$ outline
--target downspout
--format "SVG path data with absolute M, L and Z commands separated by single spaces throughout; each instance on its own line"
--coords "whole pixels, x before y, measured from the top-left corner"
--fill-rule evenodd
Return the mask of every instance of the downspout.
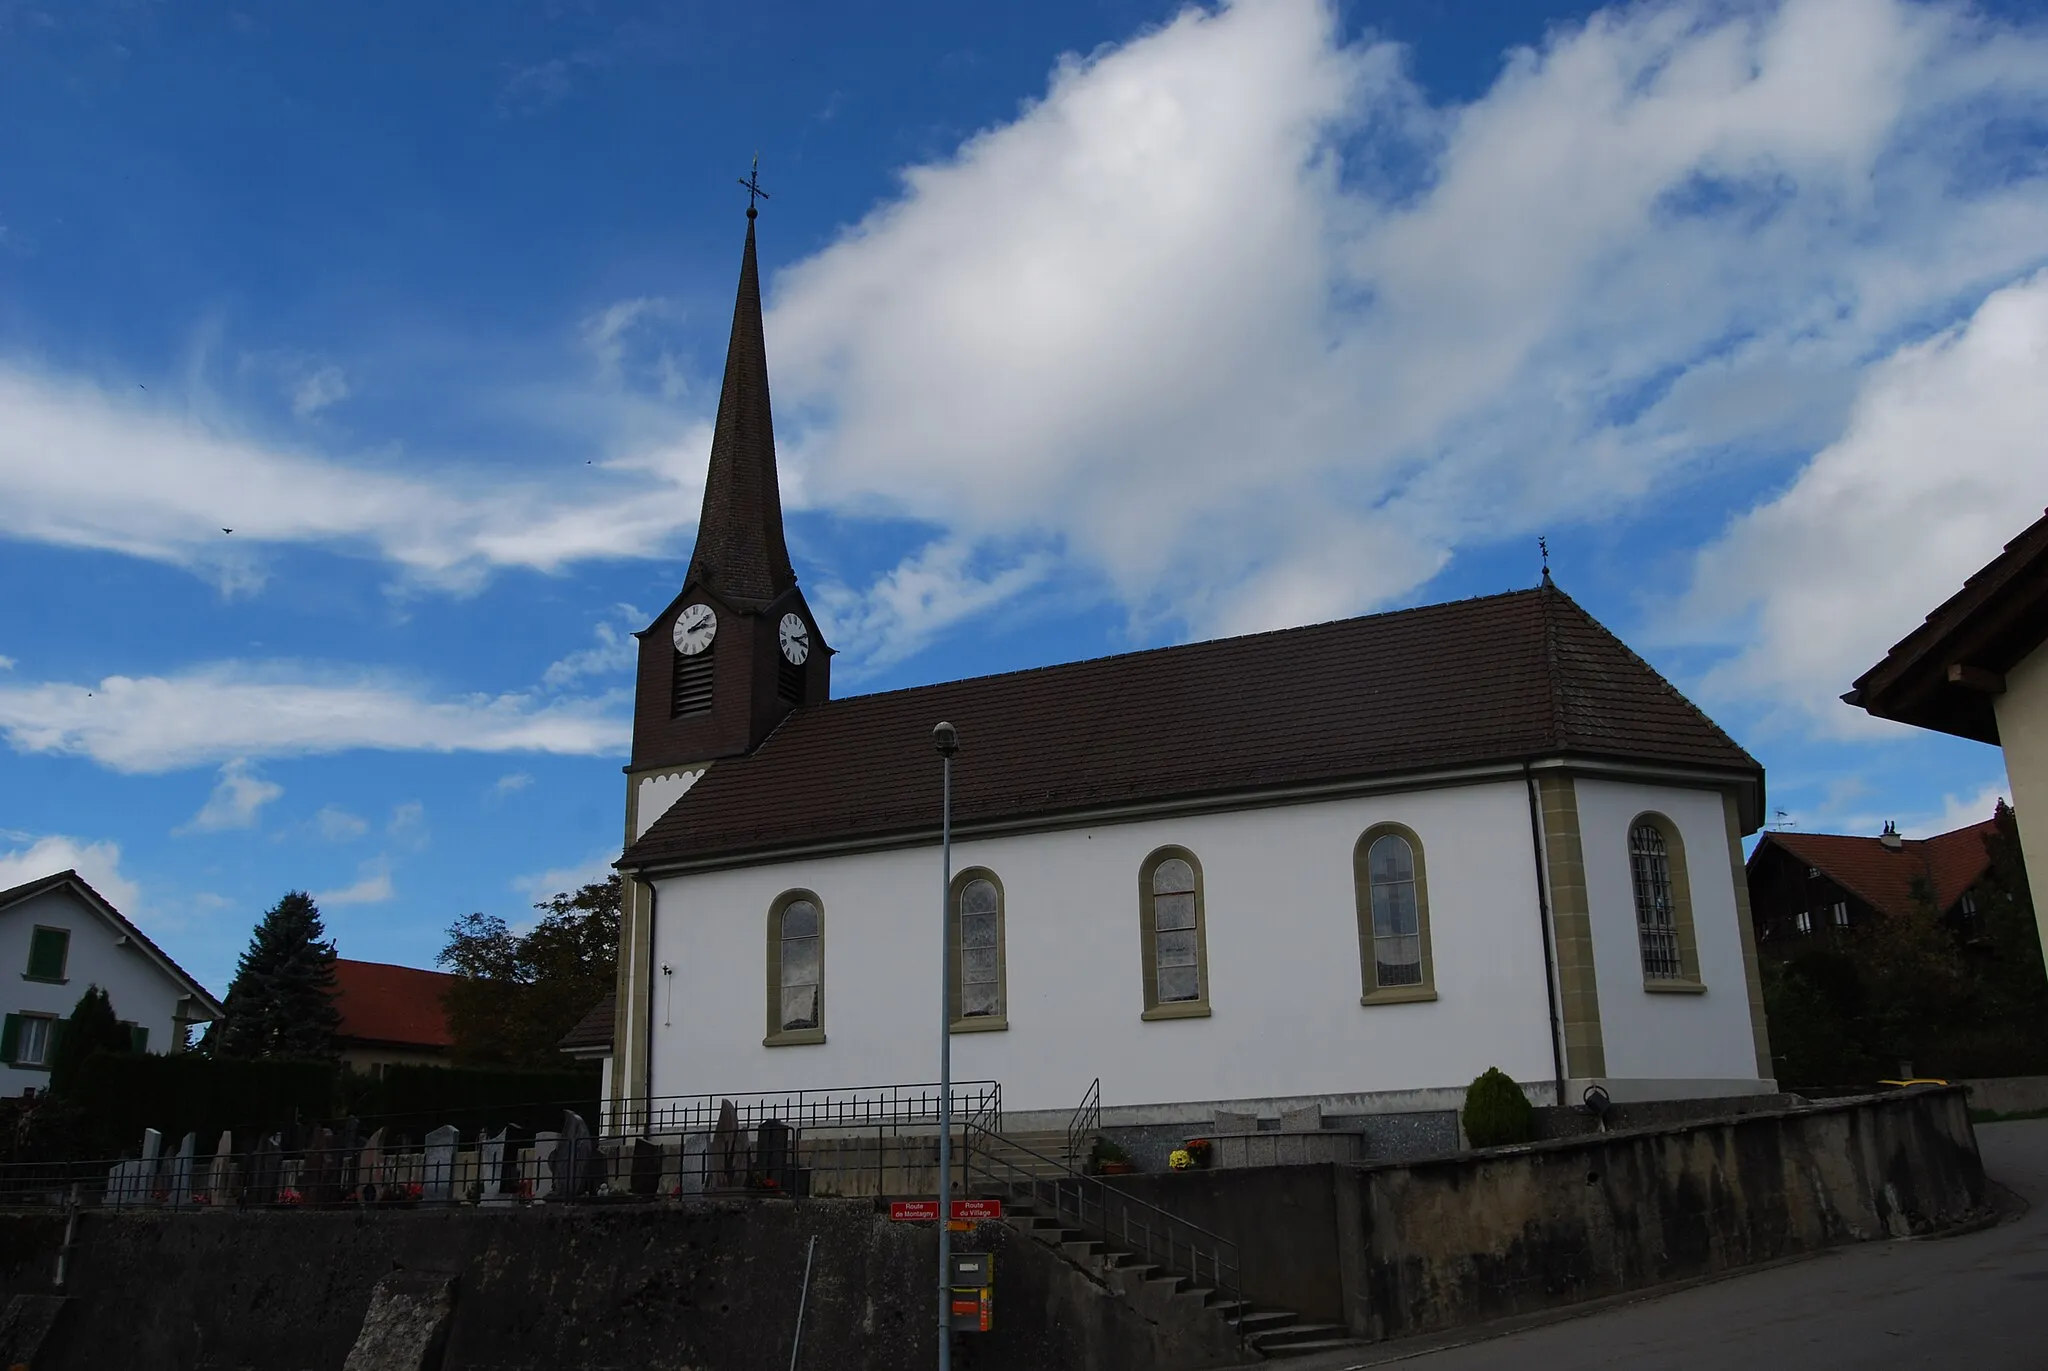
M 1566 1073 L 1563 1050 L 1551 913 L 1548 897 L 1548 876 L 1542 840 L 1538 794 L 1530 764 L 1525 761 L 1523 768 L 1527 790 L 1539 912 L 1554 1071 L 1555 1104 L 1560 1107 L 1565 1106 L 1564 1092 Z
M 655 884 L 650 880 L 646 885 L 648 893 L 647 910 L 646 966 L 645 971 L 647 984 L 645 1042 L 643 1059 L 644 1075 L 644 1095 L 642 1103 L 642 1134 L 648 1133 L 651 1127 L 653 1095 L 652 1060 L 654 1037 L 652 1010 L 656 987 L 655 978 L 658 962 L 654 952 L 655 929 L 658 892 Z

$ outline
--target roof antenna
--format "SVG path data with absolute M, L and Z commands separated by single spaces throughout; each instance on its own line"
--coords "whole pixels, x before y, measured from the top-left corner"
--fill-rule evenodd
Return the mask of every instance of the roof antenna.
M 1542 566 L 1542 582 L 1544 586 L 1548 587 L 1553 585 L 1549 564 L 1549 556 L 1546 536 L 1539 535 L 1538 540 Z
M 737 183 L 749 190 L 749 204 L 746 216 L 751 220 L 757 218 L 756 198 L 763 199 L 770 198 L 769 193 L 758 186 L 758 152 L 753 156 L 750 174 L 748 178 L 739 179 Z

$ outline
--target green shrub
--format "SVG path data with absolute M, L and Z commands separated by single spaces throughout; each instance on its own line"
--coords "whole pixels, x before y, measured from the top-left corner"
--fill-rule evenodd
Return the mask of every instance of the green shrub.
M 1498 1069 L 1491 1067 L 1469 1085 L 1462 1117 L 1464 1130 L 1471 1146 L 1478 1148 L 1525 1143 L 1534 1138 L 1534 1110 L 1522 1089 L 1512 1078 Z
M 144 1128 L 160 1129 L 168 1152 L 188 1130 L 199 1133 L 201 1151 L 211 1152 L 220 1131 L 234 1130 L 239 1148 L 245 1134 L 326 1118 L 332 1106 L 337 1068 L 329 1062 L 286 1059 L 222 1060 L 193 1053 L 138 1055 L 100 1051 L 85 1059 L 71 1095 L 101 1145 L 120 1155 L 138 1147 Z

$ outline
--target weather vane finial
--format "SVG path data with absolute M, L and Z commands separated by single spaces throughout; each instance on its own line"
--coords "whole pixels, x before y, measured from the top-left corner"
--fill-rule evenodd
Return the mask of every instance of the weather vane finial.
M 1539 535 L 1538 542 L 1541 559 L 1542 579 L 1545 585 L 1551 584 L 1551 577 L 1548 556 L 1547 536 Z
M 757 215 L 755 204 L 756 198 L 763 199 L 770 198 L 769 193 L 759 187 L 758 180 L 758 153 L 753 156 L 750 177 L 738 180 L 738 184 L 748 189 L 750 198 L 747 213 L 749 219 L 754 219 Z

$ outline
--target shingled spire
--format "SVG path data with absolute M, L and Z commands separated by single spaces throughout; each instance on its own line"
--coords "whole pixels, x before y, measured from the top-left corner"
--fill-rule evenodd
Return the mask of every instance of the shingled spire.
M 734 606 L 765 606 L 787 592 L 796 582 L 783 531 L 762 319 L 755 233 L 756 211 L 750 207 L 736 304 L 697 537 L 686 581 L 701 584 Z

